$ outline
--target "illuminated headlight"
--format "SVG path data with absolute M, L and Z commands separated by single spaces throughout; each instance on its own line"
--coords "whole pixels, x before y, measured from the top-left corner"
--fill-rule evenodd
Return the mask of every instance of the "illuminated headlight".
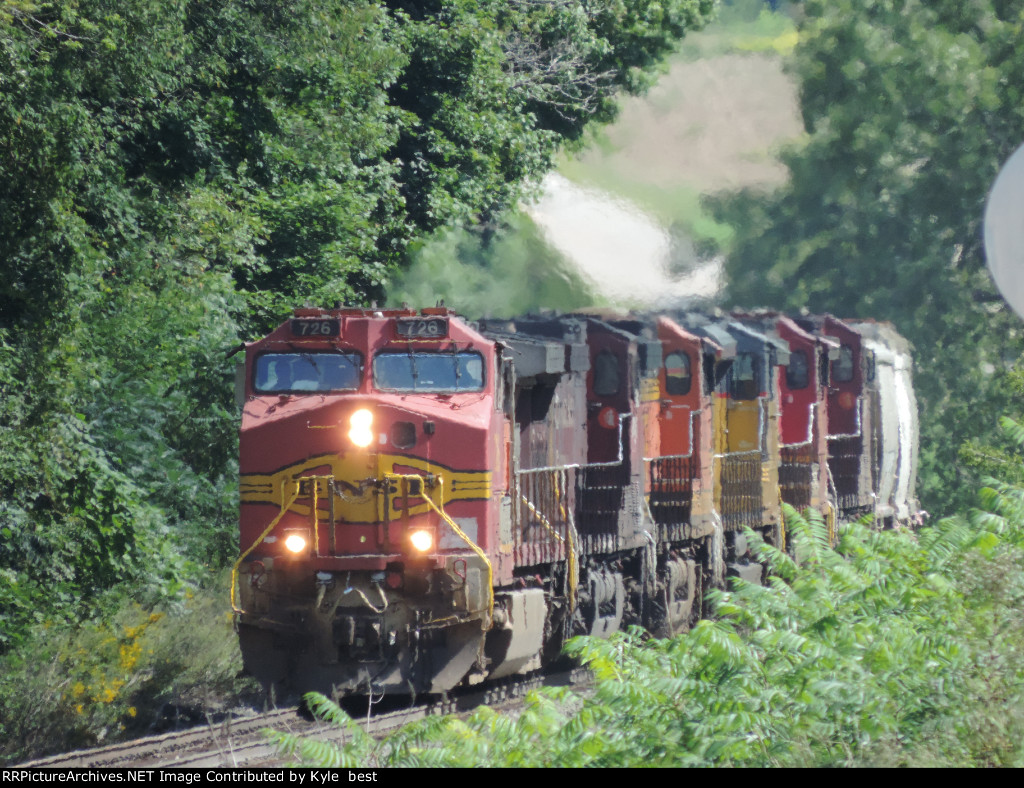
M 287 535 L 284 541 L 284 544 L 287 550 L 297 555 L 307 549 L 307 539 L 301 534 L 293 532 Z
M 370 445 L 373 441 L 373 433 L 371 429 L 373 421 L 373 415 L 368 409 L 361 409 L 354 412 L 350 418 L 350 429 L 348 433 L 348 437 L 357 447 L 364 448 Z
M 427 552 L 432 548 L 434 539 L 432 531 L 427 530 L 416 530 L 411 533 L 409 538 L 411 543 L 416 550 L 420 552 Z

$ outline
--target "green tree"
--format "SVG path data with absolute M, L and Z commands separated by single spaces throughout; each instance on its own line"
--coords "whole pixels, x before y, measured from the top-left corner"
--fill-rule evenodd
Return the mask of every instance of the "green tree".
M 0 638 L 15 637 L 21 624 L 85 602 L 116 582 L 137 577 L 169 591 L 187 577 L 181 554 L 224 561 L 233 549 L 235 443 L 229 350 L 241 333 L 263 324 L 303 297 L 362 300 L 379 274 L 359 261 L 372 258 L 374 232 L 394 219 L 378 206 L 399 201 L 381 182 L 392 117 L 382 93 L 402 55 L 385 37 L 386 16 L 370 3 L 303 4 L 286 15 L 275 3 L 83 2 L 4 5 L 0 21 L 0 270 L 0 334 L 4 339 L 0 442 L 0 566 L 15 606 L 6 609 Z
M 738 229 L 726 266 L 730 302 L 748 306 L 756 304 L 891 321 L 915 345 L 916 385 L 923 411 L 921 495 L 929 509 L 943 513 L 963 508 L 976 479 L 957 459 L 963 442 L 989 440 L 996 415 L 1009 406 L 1005 376 L 1024 348 L 1019 322 L 1000 300 L 984 267 L 981 227 L 985 199 L 999 166 L 1024 138 L 1024 106 L 1019 75 L 1024 64 L 1024 5 L 1018 2 L 927 3 L 916 0 L 807 1 L 792 69 L 799 80 L 806 141 L 783 154 L 792 176 L 788 185 L 772 196 L 746 193 L 718 202 L 718 214 Z
M 4 583 L 0 647 L 32 619 L 74 609 L 120 579 L 135 579 L 169 591 L 188 573 L 182 555 L 220 562 L 234 551 L 235 449 L 229 348 L 277 323 L 296 304 L 366 303 L 383 297 L 386 282 L 427 235 L 454 223 L 493 229 L 502 211 L 517 201 L 525 182 L 545 171 L 560 141 L 577 138 L 585 123 L 610 117 L 615 90 L 634 87 L 685 30 L 701 26 L 714 7 L 712 0 L 559 2 L 302 0 L 285 5 L 264 0 L 1 0 L 0 5 L 0 382 L 0 582 Z

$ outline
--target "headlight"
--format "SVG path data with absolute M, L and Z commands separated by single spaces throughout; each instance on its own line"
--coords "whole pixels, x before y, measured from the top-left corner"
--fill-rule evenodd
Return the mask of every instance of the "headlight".
M 373 414 L 368 409 L 361 409 L 354 412 L 350 418 L 350 429 L 348 433 L 348 437 L 357 447 L 364 448 L 368 447 L 373 441 L 373 433 L 371 428 L 373 421 Z
M 428 530 L 415 530 L 410 535 L 410 541 L 415 549 L 420 552 L 427 552 L 433 547 L 433 533 Z
M 307 547 L 307 541 L 305 537 L 298 533 L 291 533 L 285 537 L 284 544 L 287 550 L 296 554 L 303 552 Z

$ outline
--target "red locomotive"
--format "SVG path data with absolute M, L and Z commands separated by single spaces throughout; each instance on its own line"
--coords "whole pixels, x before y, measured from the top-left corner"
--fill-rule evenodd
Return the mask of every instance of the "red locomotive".
M 863 331 L 832 318 L 798 321 L 767 313 L 731 316 L 551 315 L 470 324 L 445 310 L 301 309 L 268 336 L 246 346 L 240 452 L 241 548 L 231 586 L 245 667 L 266 685 L 339 693 L 442 693 L 462 683 L 530 672 L 557 656 L 566 637 L 581 633 L 605 636 L 631 623 L 665 635 L 684 629 L 700 614 L 703 591 L 732 574 L 757 582 L 763 569 L 748 554 L 744 525 L 784 547 L 780 501 L 833 514 L 875 506 L 881 518 L 905 519 L 917 509 L 912 497 L 916 438 L 889 438 L 872 424 L 903 432 L 916 427 L 907 348 L 891 329 L 865 324 Z

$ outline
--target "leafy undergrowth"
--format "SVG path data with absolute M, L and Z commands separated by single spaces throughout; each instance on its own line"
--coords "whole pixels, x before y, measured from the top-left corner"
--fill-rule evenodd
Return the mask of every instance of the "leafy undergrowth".
M 113 615 L 73 627 L 54 625 L 36 627 L 26 642 L 0 660 L 0 763 L 15 763 L 48 754 L 107 743 L 189 723 L 195 723 L 257 697 L 257 687 L 249 680 L 239 678 L 241 660 L 226 600 L 227 580 L 219 575 L 186 596 L 184 602 L 159 611 L 148 610 L 132 601 L 122 599 Z
M 983 509 L 916 533 L 872 530 L 865 522 L 845 526 L 833 551 L 821 520 L 787 508 L 787 528 L 800 561 L 762 543 L 758 554 L 773 570 L 767 587 L 733 580 L 730 592 L 714 592 L 715 619 L 702 621 L 688 633 L 669 640 L 653 640 L 637 629 L 606 640 L 579 638 L 568 648 L 596 672 L 596 691 L 584 698 L 565 688 L 534 690 L 522 715 L 512 719 L 484 706 L 465 721 L 446 716 L 415 723 L 380 742 L 372 740 L 331 701 L 317 696 L 310 702 L 320 715 L 352 730 L 349 742 L 342 746 L 272 732 L 283 751 L 307 766 L 879 766 L 1024 765 L 1024 634 L 1019 613 L 1024 595 L 1024 488 L 996 483 L 982 492 Z

